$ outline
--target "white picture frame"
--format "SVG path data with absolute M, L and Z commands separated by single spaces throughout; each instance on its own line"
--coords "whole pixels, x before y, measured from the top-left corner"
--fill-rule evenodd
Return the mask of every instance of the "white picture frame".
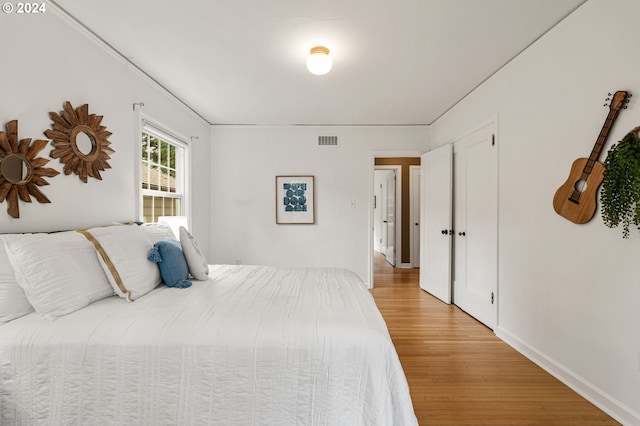
M 276 177 L 276 224 L 315 224 L 315 199 L 314 176 L 308 175 L 282 175 Z

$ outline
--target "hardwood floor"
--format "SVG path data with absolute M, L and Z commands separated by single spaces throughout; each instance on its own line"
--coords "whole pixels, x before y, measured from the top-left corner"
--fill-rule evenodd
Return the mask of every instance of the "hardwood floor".
M 376 253 L 374 262 L 374 287 L 372 294 L 386 322 L 408 380 L 415 412 L 421 425 L 619 425 L 613 419 L 502 341 L 489 329 L 453 305 L 447 305 L 419 289 L 419 269 L 396 269 L 387 264 L 383 256 Z

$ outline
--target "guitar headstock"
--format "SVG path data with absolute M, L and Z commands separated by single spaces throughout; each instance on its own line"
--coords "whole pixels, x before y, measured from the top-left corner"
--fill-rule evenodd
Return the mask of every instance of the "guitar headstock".
M 616 111 L 622 109 L 627 109 L 627 105 L 624 105 L 629 102 L 629 98 L 633 95 L 625 91 L 618 91 L 613 94 L 608 93 L 609 98 L 606 98 L 607 103 L 604 104 L 604 106 L 609 106 L 610 110 L 614 110 Z

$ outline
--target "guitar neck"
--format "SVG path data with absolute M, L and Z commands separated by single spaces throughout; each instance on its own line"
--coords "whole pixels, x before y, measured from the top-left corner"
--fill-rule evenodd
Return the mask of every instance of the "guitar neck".
M 583 176 L 591 173 L 593 166 L 598 160 L 609 135 L 610 130 L 614 123 L 619 113 L 620 109 L 611 109 L 609 112 L 604 124 L 601 130 L 597 140 L 594 146 L 586 164 L 583 172 Z

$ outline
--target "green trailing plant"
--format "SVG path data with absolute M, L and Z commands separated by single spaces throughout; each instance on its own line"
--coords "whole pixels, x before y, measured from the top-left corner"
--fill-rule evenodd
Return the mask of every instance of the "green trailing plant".
M 602 217 L 605 225 L 612 228 L 622 225 L 623 238 L 628 238 L 631 224 L 640 229 L 640 139 L 638 135 L 640 126 L 630 131 L 627 135 L 610 149 L 604 162 L 605 169 L 600 197 Z

